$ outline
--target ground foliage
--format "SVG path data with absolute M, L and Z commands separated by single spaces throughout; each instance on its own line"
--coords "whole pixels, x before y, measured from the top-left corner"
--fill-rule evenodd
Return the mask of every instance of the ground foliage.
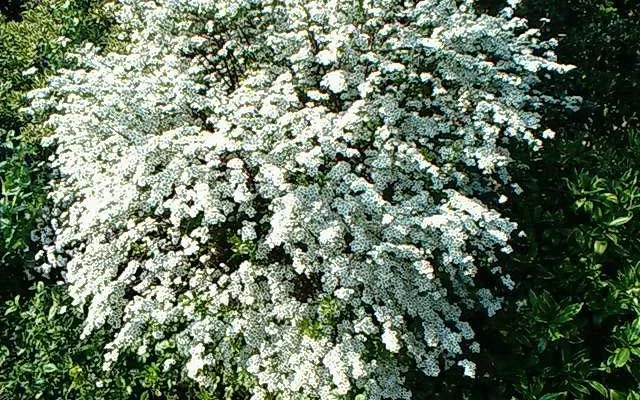
M 71 307 L 65 285 L 47 286 L 41 281 L 28 291 L 25 298 L 18 295 L 4 305 L 0 330 L 3 340 L 0 346 L 0 394 L 9 399 L 44 399 L 48 400 L 69 399 L 85 400 L 102 399 L 114 400 L 125 399 L 164 399 L 168 400 L 189 399 L 207 400 L 225 391 L 206 393 L 188 385 L 184 376 L 164 373 L 157 357 L 171 349 L 172 343 L 161 343 L 147 357 L 133 356 L 122 360 L 118 367 L 108 372 L 102 370 L 102 348 L 108 337 L 108 332 L 100 331 L 89 340 L 82 341 L 80 337 L 83 317 L 81 309 Z

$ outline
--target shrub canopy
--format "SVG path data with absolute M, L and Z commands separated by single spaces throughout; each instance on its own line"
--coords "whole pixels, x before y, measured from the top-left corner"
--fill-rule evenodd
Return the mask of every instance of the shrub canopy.
M 234 374 L 257 400 L 278 393 L 283 399 L 312 398 L 334 399 L 363 393 L 368 399 L 409 399 L 411 394 L 404 384 L 404 373 L 416 367 L 430 377 L 457 364 L 468 377 L 476 374 L 470 354 L 480 350 L 468 317 L 479 310 L 492 315 L 502 306 L 498 293 L 514 285 L 497 261 L 498 252 L 510 253 L 508 241 L 515 225 L 494 209 L 521 191 L 506 169 L 512 161 L 505 145 L 516 140 L 537 148 L 554 133 L 541 127 L 539 112 L 549 103 L 575 107 L 577 99 L 548 97 L 535 90 L 539 73 L 571 69 L 555 62 L 553 40 L 544 42 L 513 13 L 514 1 L 496 17 L 475 14 L 472 1 L 428 0 L 419 2 L 369 1 L 304 1 L 122 0 L 115 6 L 122 30 L 123 52 L 101 55 L 90 45 L 78 54 L 78 68 L 62 71 L 44 89 L 32 91 L 30 113 L 50 112 L 53 131 L 42 143 L 56 146 L 50 227 L 41 232 L 45 261 L 42 271 L 63 267 L 75 305 L 86 305 L 85 337 L 106 324 L 117 332 L 108 345 L 104 368 L 109 368 L 124 351 L 144 354 L 158 341 L 170 341 L 188 361 L 183 366 L 167 355 L 165 369 L 186 368 L 189 376 L 206 386 L 216 384 L 212 370 Z

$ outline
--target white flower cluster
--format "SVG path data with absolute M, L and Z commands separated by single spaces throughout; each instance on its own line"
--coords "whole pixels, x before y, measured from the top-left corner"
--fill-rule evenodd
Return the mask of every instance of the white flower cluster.
M 507 8 L 498 18 L 474 13 L 472 1 L 430 0 L 401 2 L 386 0 L 119 0 L 118 17 L 129 39 L 128 53 L 99 55 L 89 46 L 78 56 L 80 68 L 59 73 L 46 88 L 32 93 L 31 111 L 50 108 L 55 131 L 44 143 L 56 145 L 52 219 L 53 241 L 45 243 L 46 268 L 64 267 L 72 298 L 87 309 L 85 336 L 107 323 L 119 332 L 107 346 L 106 369 L 125 351 L 144 351 L 160 340 L 172 340 L 185 358 L 188 375 L 206 386 L 214 381 L 212 373 L 241 373 L 255 400 L 279 393 L 281 399 L 334 398 L 365 393 L 367 399 L 410 399 L 411 394 L 404 384 L 404 372 L 416 367 L 430 377 L 458 363 L 469 377 L 475 374 L 475 365 L 464 357 L 480 350 L 472 329 L 462 315 L 482 309 L 492 315 L 500 308 L 500 300 L 474 278 L 481 268 L 501 279 L 497 252 L 510 253 L 508 239 L 516 226 L 488 206 L 513 187 L 506 169 L 511 160 L 505 146 L 508 140 L 522 140 L 539 147 L 539 110 L 545 103 L 573 101 L 542 96 L 534 91 L 538 70 L 568 70 L 553 61 L 552 42 L 544 42 Z M 487 205 L 477 199 L 496 195 Z M 173 368 L 174 358 L 165 360 L 165 368 Z

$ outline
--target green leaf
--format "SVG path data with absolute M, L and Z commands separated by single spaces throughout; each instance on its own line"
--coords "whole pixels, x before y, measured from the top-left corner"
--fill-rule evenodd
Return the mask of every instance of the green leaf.
M 640 400 L 640 395 L 639 393 L 634 391 L 630 391 L 627 396 L 627 399 L 625 400 Z
M 58 305 L 54 303 L 50 308 L 48 314 L 48 320 L 51 321 L 55 316 L 58 311 Z
M 57 371 L 58 369 L 56 365 L 52 363 L 48 363 L 44 365 L 43 366 L 42 368 L 45 373 L 51 373 Z
M 624 393 L 616 390 L 611 389 L 610 392 L 611 400 L 626 400 L 626 397 Z
M 580 311 L 584 303 L 576 303 L 566 307 L 557 315 L 555 319 L 557 323 L 565 323 L 571 321 Z
M 570 385 L 572 389 L 576 391 L 585 395 L 589 395 L 590 393 L 587 387 L 580 383 L 576 382 L 572 382 Z
M 600 383 L 596 381 L 588 381 L 589 385 L 595 390 L 599 393 L 606 398 L 610 397 L 608 395 L 609 391 L 608 390 L 605 386 Z
M 4 345 L 0 345 L 0 367 L 2 366 L 8 357 L 9 357 L 10 353 L 9 349 L 5 346 Z
M 76 378 L 78 376 L 82 373 L 82 369 L 80 366 L 76 365 L 73 366 L 73 367 L 69 369 L 68 373 L 72 378 Z
M 149 400 L 150 396 L 149 397 L 149 393 L 150 392 L 146 391 L 142 393 L 139 399 L 140 400 Z
M 596 240 L 593 247 L 594 247 L 594 251 L 595 253 L 600 255 L 604 253 L 606 251 L 608 244 L 606 241 Z
M 614 367 L 619 368 L 625 365 L 628 360 L 629 360 L 630 356 L 630 351 L 629 349 L 625 347 L 626 348 L 619 348 L 615 350 L 614 355 L 609 358 L 609 361 Z
M 633 215 L 633 214 L 623 217 L 620 217 L 613 220 L 606 224 L 610 227 L 614 227 L 622 225 L 626 223 L 632 219 Z
M 635 345 L 640 344 L 640 318 L 636 318 L 632 323 L 628 329 L 629 329 L 629 337 L 631 344 Z
M 558 392 L 554 393 L 550 393 L 543 396 L 538 399 L 539 400 L 555 400 L 563 398 L 567 397 L 566 396 L 566 392 Z

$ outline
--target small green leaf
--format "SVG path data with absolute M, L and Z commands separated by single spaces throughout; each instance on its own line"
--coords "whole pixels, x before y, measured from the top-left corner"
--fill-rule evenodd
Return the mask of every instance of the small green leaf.
M 628 360 L 629 360 L 630 356 L 630 351 L 629 349 L 625 347 L 626 348 L 619 348 L 615 350 L 614 355 L 609 358 L 609 361 L 614 367 L 619 368 L 625 365 Z
M 584 303 L 577 303 L 568 306 L 563 309 L 556 317 L 556 323 L 565 323 L 571 321 L 580 311 Z
M 69 369 L 68 373 L 72 378 L 76 378 L 78 376 L 82 373 L 82 369 L 80 366 L 76 365 L 73 366 L 73 367 Z
M 538 399 L 539 400 L 553 400 L 562 399 L 566 397 L 566 392 L 557 392 L 555 393 L 550 393 L 543 396 Z
M 8 357 L 9 357 L 10 353 L 9 349 L 5 346 L 4 345 L 0 345 L 0 367 L 2 366 Z
M 42 368 L 45 373 L 51 373 L 57 371 L 58 369 L 56 365 L 52 363 L 48 363 L 44 365 L 43 366 Z
M 606 224 L 610 227 L 613 227 L 620 226 L 626 223 L 632 219 L 633 215 L 627 215 L 629 216 L 621 217 L 617 218 L 613 220 Z
M 55 316 L 59 309 L 57 304 L 53 304 L 50 308 L 48 314 L 48 320 L 51 321 Z
M 608 244 L 606 241 L 596 240 L 593 247 L 594 247 L 594 251 L 595 253 L 600 255 L 604 253 L 606 251 Z
M 149 400 L 150 396 L 149 397 L 149 393 L 150 392 L 146 391 L 142 393 L 139 399 L 142 400 Z
M 635 345 L 636 345 L 640 344 L 640 318 L 636 318 L 628 329 L 629 329 L 629 338 L 631 343 Z
M 589 385 L 595 390 L 599 393 L 606 398 L 608 398 L 608 390 L 605 386 L 600 383 L 596 381 L 588 381 Z

